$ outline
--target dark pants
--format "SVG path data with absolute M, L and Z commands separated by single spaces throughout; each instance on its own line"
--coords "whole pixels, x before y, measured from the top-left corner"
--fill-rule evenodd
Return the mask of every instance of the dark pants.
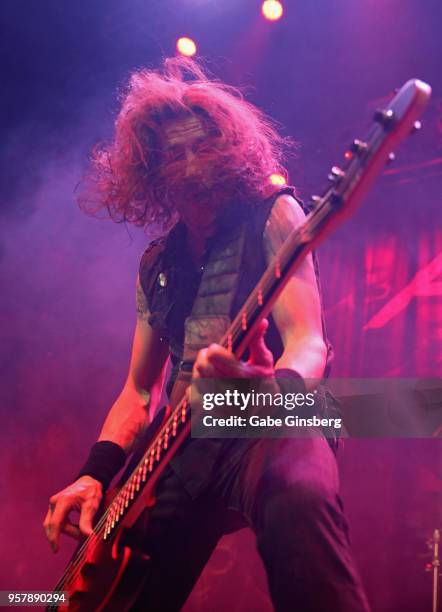
M 195 499 L 189 495 L 181 479 L 171 467 L 166 470 L 157 488 L 157 502 L 151 511 L 145 535 L 145 548 L 151 557 L 152 565 L 133 611 L 166 612 L 180 610 L 221 536 L 242 526 L 249 525 L 256 535 L 258 550 L 267 572 L 270 593 L 275 609 L 280 612 L 365 612 L 369 609 L 349 546 L 348 531 L 338 492 L 338 475 L 335 457 L 324 437 L 308 435 L 302 438 L 261 440 L 241 446 L 241 442 L 214 467 L 210 482 Z

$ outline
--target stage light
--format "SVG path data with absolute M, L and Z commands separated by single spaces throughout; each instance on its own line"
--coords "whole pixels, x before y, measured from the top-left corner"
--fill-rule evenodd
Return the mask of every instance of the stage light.
M 191 39 L 187 37 L 182 37 L 178 39 L 176 46 L 178 52 L 182 55 L 190 57 L 196 54 L 197 48 L 195 42 Z
M 283 7 L 281 3 L 277 0 L 265 0 L 262 5 L 262 13 L 265 18 L 272 21 L 275 21 L 281 18 L 283 13 Z
M 283 175 L 274 173 L 274 174 L 271 175 L 269 179 L 270 181 L 273 185 L 285 185 L 288 183 Z

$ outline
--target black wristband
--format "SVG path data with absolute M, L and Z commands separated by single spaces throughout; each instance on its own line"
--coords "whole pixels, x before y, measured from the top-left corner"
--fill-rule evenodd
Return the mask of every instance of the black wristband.
M 274 371 L 274 376 L 280 388 L 282 393 L 301 393 L 305 394 L 307 390 L 304 380 L 300 374 L 293 369 L 285 368 L 279 368 Z
M 110 441 L 98 441 L 92 447 L 89 456 L 85 464 L 77 476 L 77 479 L 83 476 L 88 475 L 102 483 L 105 491 L 115 476 L 125 464 L 126 460 L 126 455 L 122 447 L 115 443 Z

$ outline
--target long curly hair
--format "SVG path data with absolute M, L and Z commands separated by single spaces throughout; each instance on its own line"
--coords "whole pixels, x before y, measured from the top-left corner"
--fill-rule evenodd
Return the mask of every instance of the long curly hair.
M 105 210 L 113 221 L 129 222 L 139 226 L 156 226 L 164 230 L 176 219 L 176 207 L 171 192 L 174 181 L 174 163 L 163 163 L 161 145 L 161 128 L 166 122 L 182 116 L 198 116 L 204 119 L 214 137 L 210 138 L 210 146 L 203 147 L 199 154 L 203 167 L 209 164 L 214 167 L 218 191 L 230 185 L 231 194 L 241 200 L 263 199 L 275 190 L 269 179 L 273 173 L 286 175 L 282 163 L 283 152 L 290 140 L 279 135 L 272 121 L 253 105 L 246 101 L 238 89 L 209 78 L 199 64 L 192 60 L 181 58 L 165 58 L 162 70 L 141 69 L 132 73 L 127 88 L 123 91 L 121 108 L 115 123 L 115 136 L 112 142 L 96 146 L 92 153 L 91 166 L 78 198 L 80 207 L 93 215 Z

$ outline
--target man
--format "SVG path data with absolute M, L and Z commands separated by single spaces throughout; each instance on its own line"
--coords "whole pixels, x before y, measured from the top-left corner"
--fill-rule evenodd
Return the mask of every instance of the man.
M 75 537 L 89 534 L 105 488 L 143 436 L 151 413 L 158 403 L 169 357 L 173 364 L 168 393 L 176 381 L 194 378 L 233 378 L 288 377 L 310 390 L 313 379 L 321 380 L 329 366 L 330 348 L 326 339 L 315 267 L 311 255 L 297 269 L 274 305 L 271 319 L 262 321 L 250 345 L 248 361 L 238 361 L 233 354 L 213 341 L 190 361 L 185 355 L 190 343 L 184 323 L 196 314 L 196 302 L 204 311 L 233 317 L 288 234 L 303 221 L 304 214 L 291 189 L 277 191 L 269 181 L 270 174 L 280 171 L 282 141 L 267 119 L 230 87 L 210 80 L 194 62 L 181 59 L 166 60 L 163 73 L 146 70 L 134 73 L 116 124 L 115 141 L 94 153 L 93 192 L 97 210 L 106 207 L 113 219 L 162 229 L 166 237 L 153 243 L 142 258 L 137 285 L 137 321 L 127 382 L 105 420 L 98 442 L 76 481 L 51 498 L 44 526 L 54 552 L 58 549 L 61 531 Z M 222 534 L 248 524 L 253 529 L 268 578 L 271 597 L 276 610 L 352 612 L 369 610 L 352 558 L 339 495 L 336 461 L 328 440 L 313 429 L 300 438 L 249 440 L 187 440 L 165 471 L 156 487 L 156 503 L 149 513 L 142 546 L 152 559 L 143 589 L 132 610 L 180 610 Z M 199 289 L 206 280 L 205 268 L 227 269 L 204 297 Z M 80 511 L 79 527 L 68 521 L 72 509 Z

